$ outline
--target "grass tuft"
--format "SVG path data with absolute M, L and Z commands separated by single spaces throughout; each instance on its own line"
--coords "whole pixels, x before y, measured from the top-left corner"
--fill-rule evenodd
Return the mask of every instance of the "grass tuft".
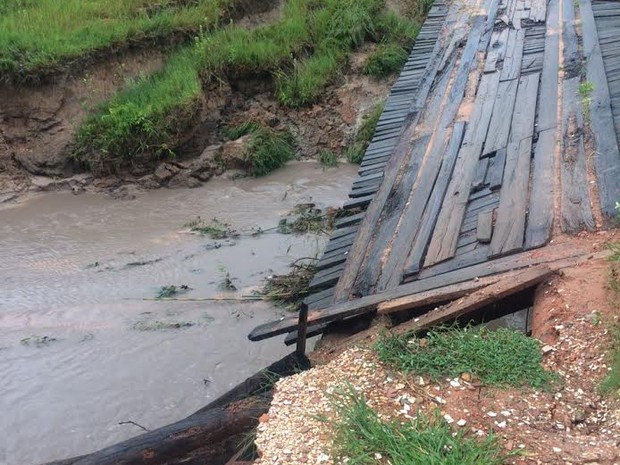
M 338 158 L 340 157 L 336 153 L 331 150 L 327 149 L 323 149 L 318 153 L 317 158 L 318 162 L 325 167 L 336 167 L 339 163 Z
M 333 442 L 335 455 L 344 462 L 357 465 L 374 465 L 378 463 L 389 463 L 393 465 L 410 465 L 414 464 L 435 465 L 498 465 L 503 464 L 508 456 L 503 450 L 497 439 L 491 434 L 480 440 L 463 429 L 454 432 L 438 413 L 428 415 L 418 412 L 416 419 L 409 421 L 385 421 L 368 405 L 364 396 L 349 388 L 341 392 L 334 404 L 340 418 L 332 423 L 336 432 Z
M 197 218 L 188 222 L 184 226 L 189 228 L 191 232 L 195 232 L 209 237 L 214 240 L 218 240 L 230 238 L 235 238 L 239 236 L 239 233 L 229 224 L 221 221 L 214 217 L 209 223 L 198 216 Z
M 541 364 L 542 358 L 539 341 L 512 330 L 502 328 L 492 332 L 485 328 L 477 329 L 468 327 L 463 329 L 451 328 L 432 330 L 423 338 L 404 336 L 384 337 L 377 343 L 375 350 L 382 361 L 400 370 L 428 376 L 434 379 L 446 377 L 457 377 L 467 372 L 488 385 L 543 388 L 548 385 L 554 378 L 553 374 L 544 370 Z
M 384 77 L 400 70 L 406 62 L 408 57 L 408 53 L 401 45 L 393 43 L 387 43 L 385 44 L 380 44 L 377 48 L 368 58 L 363 70 L 364 74 L 366 74 L 378 78 Z
M 226 132 L 226 136 L 231 140 L 236 140 L 242 137 L 255 131 L 259 128 L 259 124 L 254 121 L 248 121 L 240 125 L 230 128 Z
M 609 354 L 609 363 L 608 365 L 611 369 L 600 385 L 600 392 L 606 395 L 612 395 L 617 398 L 620 398 L 620 327 L 616 323 L 610 330 L 612 337 L 612 345 Z
M 245 158 L 249 168 L 250 173 L 254 176 L 263 176 L 275 170 L 294 158 L 295 154 L 295 139 L 291 132 L 287 130 L 279 132 L 273 130 L 265 127 L 260 127 L 253 132 L 246 149 Z
M 348 148 L 346 153 L 348 161 L 352 163 L 359 164 L 362 162 L 366 150 L 374 135 L 376 126 L 383 111 L 383 104 L 381 104 L 376 106 L 372 112 L 366 117 L 356 134 L 353 144 Z

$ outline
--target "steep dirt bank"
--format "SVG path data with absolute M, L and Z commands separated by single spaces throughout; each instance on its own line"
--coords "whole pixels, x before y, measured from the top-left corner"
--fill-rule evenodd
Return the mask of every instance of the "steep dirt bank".
M 158 70 L 164 60 L 164 52 L 136 50 L 113 54 L 104 62 L 93 65 L 80 74 L 58 76 L 38 86 L 13 86 L 0 83 L 0 98 L 4 103 L 0 109 L 0 185 L 1 201 L 10 200 L 27 191 L 72 189 L 76 192 L 87 190 L 107 190 L 123 197 L 128 189 L 148 189 L 160 187 L 195 187 L 227 169 L 242 168 L 243 145 L 226 137 L 226 129 L 253 120 L 275 129 L 290 129 L 297 139 L 297 156 L 305 158 L 315 157 L 321 150 L 328 149 L 340 155 L 349 143 L 362 120 L 386 95 L 396 76 L 379 81 L 362 75 L 363 64 L 374 45 L 368 44 L 352 55 L 345 73 L 327 90 L 321 103 L 305 109 L 290 109 L 278 104 L 274 97 L 274 83 L 271 76 L 233 76 L 206 89 L 197 122 L 187 129 L 176 159 L 158 164 L 136 162 L 128 170 L 114 177 L 94 177 L 77 167 L 71 158 L 76 129 L 93 107 L 109 98 L 128 81 Z

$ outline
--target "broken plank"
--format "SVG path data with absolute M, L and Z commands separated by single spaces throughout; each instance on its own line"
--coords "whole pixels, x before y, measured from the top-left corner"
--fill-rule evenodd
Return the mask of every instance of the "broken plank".
M 489 253 L 489 257 L 496 257 L 522 249 L 525 231 L 525 222 L 527 210 L 529 175 L 531 160 L 531 148 L 539 80 L 539 73 L 520 77 L 517 99 L 519 104 L 515 109 L 512 121 L 510 140 L 506 154 L 506 162 L 504 176 L 504 184 L 500 192 L 500 200 L 495 228 Z
M 471 192 L 477 192 L 481 190 L 485 187 L 485 183 L 486 173 L 488 168 L 489 162 L 489 158 L 483 158 L 479 160 L 471 187 Z
M 345 318 L 376 311 L 378 305 L 382 302 L 432 290 L 440 291 L 440 287 L 481 278 L 508 271 L 520 269 L 542 264 L 547 264 L 552 270 L 556 270 L 579 264 L 591 259 L 605 258 L 610 256 L 611 251 L 607 250 L 602 252 L 592 253 L 584 249 L 568 248 L 563 245 L 547 247 L 545 255 L 541 256 L 535 250 L 476 265 L 463 269 L 422 280 L 409 282 L 384 292 L 367 296 L 338 304 L 327 308 L 308 312 L 308 324 L 315 324 L 341 320 Z M 298 322 L 298 316 L 291 316 L 257 326 L 248 336 L 250 340 L 257 341 L 287 333 L 297 328 Z M 441 300 L 441 294 L 436 297 Z
M 428 201 L 414 242 L 404 267 L 411 273 L 417 273 L 420 269 L 423 258 L 429 241 L 437 220 L 454 167 L 459 149 L 461 145 L 466 122 L 457 122 L 454 126 L 450 142 L 444 155 L 439 175 L 432 193 Z
M 514 275 L 508 279 L 504 279 L 483 288 L 475 291 L 459 300 L 433 310 L 415 319 L 400 325 L 390 330 L 392 335 L 421 331 L 446 322 L 456 320 L 461 317 L 499 301 L 543 282 L 553 275 L 553 271 L 549 267 L 539 266 Z
M 523 29 L 511 29 L 508 38 L 506 54 L 503 63 L 503 67 L 501 71 L 501 81 L 506 81 L 520 78 L 519 77 L 521 68 L 525 34 Z
M 499 85 L 499 72 L 482 76 L 473 109 L 461 148 L 459 152 L 454 170 L 459 175 L 452 177 L 425 260 L 425 266 L 430 266 L 453 257 L 455 252 L 460 228 L 468 201 L 471 185 L 475 172 L 477 164 L 487 132 L 491 116 L 491 112 Z
M 484 144 L 483 157 L 489 156 L 494 152 L 501 149 L 506 148 L 509 136 L 512 117 L 514 109 L 518 85 L 518 80 L 514 79 L 500 83 L 495 102 L 486 140 Z
M 477 240 L 481 243 L 489 243 L 491 239 L 492 235 L 493 225 L 493 210 L 486 210 L 479 213 L 477 219 Z
M 496 152 L 495 156 L 490 159 L 485 180 L 485 183 L 492 192 L 500 188 L 501 188 L 502 184 L 505 164 L 506 154 L 506 148 L 502 148 Z
M 540 87 L 540 98 L 538 104 L 538 117 L 537 121 L 539 134 L 534 154 L 534 159 L 524 248 L 529 249 L 543 246 L 550 240 L 554 217 L 554 182 L 550 181 L 555 178 L 555 165 L 557 146 L 557 123 L 559 56 L 560 39 L 559 0 L 550 0 L 548 10 L 547 30 L 545 40 L 544 62 L 542 71 Z

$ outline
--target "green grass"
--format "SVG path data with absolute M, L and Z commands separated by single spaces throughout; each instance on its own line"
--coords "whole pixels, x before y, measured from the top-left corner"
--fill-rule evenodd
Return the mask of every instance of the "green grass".
M 408 55 L 407 51 L 400 45 L 393 43 L 380 44 L 377 49 L 369 56 L 363 70 L 365 74 L 378 78 L 387 76 L 401 69 L 407 61 Z
M 188 32 L 212 28 L 225 16 L 232 5 L 232 0 L 87 0 L 3 0 L 0 4 L 0 75 L 19 81 L 64 68 L 75 60 L 115 46 L 123 46 L 147 39 L 163 39 L 175 32 Z
M 606 395 L 612 395 L 615 397 L 620 398 L 620 327 L 616 324 L 612 326 L 610 331 L 612 335 L 612 345 L 609 354 L 609 360 L 608 365 L 611 369 L 600 385 L 600 392 Z
M 468 327 L 463 329 L 451 328 L 429 331 L 425 338 L 414 338 L 407 336 L 384 337 L 377 344 L 375 348 L 380 360 L 400 370 L 428 376 L 436 380 L 447 377 L 457 377 L 464 373 L 468 373 L 489 385 L 544 388 L 555 378 L 553 374 L 544 370 L 541 364 L 542 358 L 539 341 L 512 330 L 502 329 L 495 331 Z
M 383 104 L 379 104 L 374 109 L 365 119 L 357 132 L 352 145 L 346 150 L 346 155 L 349 162 L 359 164 L 362 162 L 365 152 L 373 137 L 377 123 L 383 111 Z
M 390 463 L 394 465 L 499 465 L 505 462 L 508 456 L 503 450 L 497 439 L 491 434 L 480 440 L 464 429 L 453 431 L 438 413 L 428 415 L 418 412 L 414 421 L 383 421 L 369 405 L 364 397 L 350 388 L 342 393 L 334 404 L 340 418 L 333 423 L 335 430 L 334 443 L 334 455 L 342 461 L 345 457 L 349 459 L 346 463 L 350 465 L 375 465 L 381 463 Z
M 320 164 L 325 167 L 336 167 L 339 163 L 338 158 L 338 154 L 337 154 L 331 150 L 327 149 L 323 149 L 317 154 L 317 159 Z
M 275 23 L 250 30 L 232 25 L 196 36 L 192 45 L 182 48 L 170 58 L 160 72 L 136 81 L 98 109 L 78 130 L 75 159 L 96 173 L 114 172 L 125 166 L 174 156 L 184 130 L 191 126 L 200 106 L 205 83 L 247 76 L 274 76 L 275 94 L 281 104 L 292 107 L 303 107 L 320 101 L 326 87 L 335 81 L 342 72 L 351 51 L 368 39 L 406 47 L 417 33 L 415 24 L 384 12 L 384 0 L 286 0 L 279 20 Z M 374 113 L 362 129 L 349 157 L 355 160 L 364 151 L 376 124 Z M 265 168 L 281 164 L 267 160 L 265 167 L 259 161 L 252 171 L 258 175 L 266 173 Z M 394 52 L 390 57 L 377 59 L 381 67 L 387 69 L 394 66 Z
M 268 128 L 260 127 L 253 132 L 246 149 L 245 158 L 251 175 L 256 176 L 263 176 L 275 170 L 294 158 L 295 154 L 295 139 L 290 131 L 282 131 L 278 132 Z
M 259 124 L 253 121 L 248 121 L 242 124 L 228 129 L 226 132 L 227 137 L 231 140 L 235 140 L 246 135 L 251 133 L 258 129 Z

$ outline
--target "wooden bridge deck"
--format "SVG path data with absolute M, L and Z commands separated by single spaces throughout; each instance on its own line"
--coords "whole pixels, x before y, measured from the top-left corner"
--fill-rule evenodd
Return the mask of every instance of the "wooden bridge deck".
M 321 332 L 325 323 L 376 310 L 377 304 L 387 299 L 429 291 L 541 262 L 531 250 L 546 245 L 555 234 L 594 230 L 613 222 L 615 203 L 620 197 L 620 1 L 522 0 L 436 0 L 401 75 L 392 90 L 345 206 L 353 215 L 340 219 L 318 265 L 318 272 L 310 286 L 316 292 L 306 300 L 310 310 L 310 334 Z M 287 342 L 295 341 L 296 316 L 257 327 L 249 336 L 253 341 L 291 331 Z

